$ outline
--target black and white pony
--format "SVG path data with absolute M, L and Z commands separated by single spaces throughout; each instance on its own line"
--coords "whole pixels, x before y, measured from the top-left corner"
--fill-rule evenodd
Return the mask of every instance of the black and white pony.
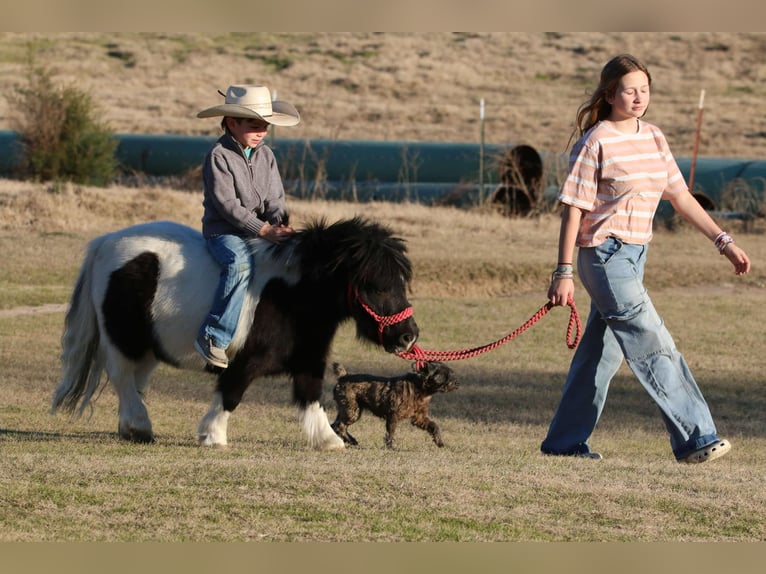
M 358 217 L 329 224 L 321 220 L 310 224 L 280 245 L 257 239 L 251 241 L 255 269 L 234 338 L 228 350 L 229 367 L 220 372 L 210 408 L 198 425 L 197 434 L 201 445 L 226 445 L 228 419 L 254 378 L 288 373 L 293 382 L 293 399 L 299 409 L 299 419 L 313 449 L 343 449 L 343 442 L 333 431 L 319 402 L 330 344 L 340 324 L 351 317 L 355 322 L 357 336 L 395 353 L 410 349 L 419 335 L 407 297 L 412 271 L 403 240 L 381 225 Z M 118 396 L 119 436 L 135 442 L 152 442 L 154 438 L 150 418 L 142 398 L 151 374 L 160 362 L 187 369 L 204 369 L 204 362 L 192 345 L 211 304 L 220 268 L 209 255 L 202 235 L 192 228 L 172 222 L 154 222 L 129 227 L 94 239 L 89 246 L 67 310 L 62 341 L 62 378 L 52 397 L 52 413 L 60 408 L 81 414 L 90 404 L 105 371 Z

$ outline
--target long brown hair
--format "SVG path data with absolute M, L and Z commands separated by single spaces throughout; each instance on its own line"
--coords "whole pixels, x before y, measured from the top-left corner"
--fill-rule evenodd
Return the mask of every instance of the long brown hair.
M 651 87 L 651 76 L 647 68 L 640 60 L 629 54 L 621 54 L 614 57 L 605 64 L 601 72 L 599 85 L 588 100 L 579 107 L 576 118 L 576 127 L 570 138 L 569 144 L 575 136 L 581 136 L 598 122 L 605 119 L 611 114 L 612 106 L 606 101 L 606 97 L 614 94 L 621 78 L 626 74 L 637 71 L 643 71 L 646 75 Z

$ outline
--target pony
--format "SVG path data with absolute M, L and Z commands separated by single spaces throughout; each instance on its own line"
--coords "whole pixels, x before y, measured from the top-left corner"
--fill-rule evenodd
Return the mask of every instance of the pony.
M 90 240 L 69 303 L 61 339 L 61 379 L 52 396 L 52 415 L 59 409 L 81 416 L 92 404 L 93 395 L 101 386 L 104 371 L 118 398 L 119 437 L 141 443 L 156 441 L 144 397 L 152 372 L 161 362 L 182 369 L 204 369 L 218 375 L 211 405 L 197 426 L 198 443 L 209 446 L 226 445 L 228 420 L 254 378 L 287 374 L 292 381 L 292 400 L 298 407 L 298 418 L 312 448 L 319 450 L 344 449 L 343 441 L 332 429 L 320 401 L 329 348 L 340 324 L 353 318 L 357 338 L 396 354 L 411 349 L 419 335 L 407 296 L 413 274 L 404 241 L 385 226 L 360 217 L 328 223 L 323 219 L 312 221 L 278 245 L 259 238 L 249 241 L 255 266 L 233 341 L 227 351 L 229 366 L 223 370 L 207 365 L 192 344 L 209 309 L 218 280 L 219 268 L 209 254 L 202 233 L 171 220 L 138 224 Z

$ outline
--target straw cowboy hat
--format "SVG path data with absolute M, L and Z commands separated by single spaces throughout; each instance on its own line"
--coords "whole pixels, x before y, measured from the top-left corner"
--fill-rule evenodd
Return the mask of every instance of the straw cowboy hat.
M 260 85 L 230 85 L 225 95 L 225 103 L 202 110 L 197 114 L 198 118 L 221 116 L 240 118 L 252 118 L 261 119 L 271 124 L 279 126 L 292 126 L 300 123 L 300 116 L 296 108 L 287 101 L 272 100 L 268 87 Z

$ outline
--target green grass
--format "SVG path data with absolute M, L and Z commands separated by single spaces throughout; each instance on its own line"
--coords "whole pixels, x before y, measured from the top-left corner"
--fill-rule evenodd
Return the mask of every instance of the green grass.
M 693 466 L 676 464 L 658 410 L 624 365 L 617 374 L 591 445 L 605 455 L 603 462 L 542 456 L 538 450 L 557 403 L 572 351 L 565 344 L 568 309 L 555 308 L 521 336 L 487 354 L 452 364 L 461 383 L 460 390 L 433 398 L 432 415 L 440 423 L 446 447 L 437 449 L 426 432 L 400 424 L 395 452 L 383 448 L 384 422 L 366 415 L 352 429 L 361 446 L 334 453 L 310 451 L 300 430 L 286 378 L 255 380 L 229 422 L 229 449 L 206 449 L 196 445 L 195 428 L 210 402 L 215 380 L 207 374 L 159 367 L 145 396 L 158 441 L 152 445 L 132 445 L 117 438 L 116 396 L 106 384 L 89 419 L 49 416 L 50 397 L 58 381 L 62 311 L 14 314 L 15 306 L 67 302 L 87 239 L 126 222 L 168 217 L 198 225 L 198 196 L 176 192 L 89 190 L 48 195 L 42 187 L 5 193 L 0 249 L 9 256 L 1 260 L 0 359 L 3 365 L 0 405 L 0 541 L 413 541 L 424 542 L 557 541 L 757 541 L 765 539 L 766 403 L 763 397 L 763 299 L 766 235 L 735 231 L 755 263 L 751 275 L 737 279 L 711 246 L 689 229 L 658 232 L 650 250 L 647 281 L 655 302 L 690 365 L 710 405 L 720 433 L 733 442 L 733 453 L 713 463 Z M 416 275 L 411 298 L 424 349 L 455 350 L 495 341 L 523 324 L 543 304 L 551 260 L 555 262 L 557 227 L 555 220 L 508 220 L 492 214 L 420 206 L 379 204 L 368 208 L 407 240 Z M 351 323 L 340 329 L 329 360 L 342 362 L 349 370 L 391 375 L 407 371 L 409 363 L 356 341 Z M 319 213 L 342 218 L 360 210 L 358 205 L 291 200 L 296 224 Z M 331 419 L 335 413 L 328 376 L 323 401 Z M 584 321 L 589 301 L 579 286 L 575 298 Z
M 299 430 L 287 380 L 256 380 L 231 418 L 229 449 L 202 449 L 194 444 L 194 426 L 205 411 L 214 380 L 207 376 L 163 367 L 156 373 L 147 401 L 159 440 L 155 445 L 128 445 L 116 436 L 116 402 L 110 387 L 103 390 L 90 421 L 48 416 L 49 395 L 56 383 L 61 313 L 0 319 L 4 381 L 0 396 L 0 445 L 3 453 L 0 525 L 1 540 L 194 541 L 573 541 L 762 540 L 766 534 L 762 518 L 766 505 L 761 477 L 766 469 L 760 359 L 739 351 L 735 333 L 758 329 L 762 318 L 756 313 L 740 315 L 735 323 L 719 319 L 755 305 L 761 295 L 714 296 L 690 315 L 672 294 L 654 297 L 678 336 L 724 434 L 734 442 L 732 455 L 708 465 L 682 466 L 673 460 L 658 413 L 627 371 L 619 372 L 592 444 L 607 456 L 603 462 L 542 457 L 537 451 L 555 405 L 571 351 L 563 343 L 566 311 L 557 309 L 520 338 L 491 353 L 453 365 L 463 384 L 459 391 L 434 398 L 432 413 L 441 422 L 446 448 L 437 449 L 426 434 L 405 424 L 399 429 L 399 450 L 384 450 L 382 421 L 366 416 L 354 426 L 360 447 L 337 453 L 310 452 Z M 536 296 L 490 300 L 413 301 L 428 347 L 450 348 L 487 339 L 511 330 L 537 308 Z M 405 362 L 358 343 L 349 324 L 340 331 L 332 353 L 350 368 L 393 373 L 407 369 Z M 738 357 L 721 367 L 717 357 Z M 326 392 L 328 414 L 335 414 Z

